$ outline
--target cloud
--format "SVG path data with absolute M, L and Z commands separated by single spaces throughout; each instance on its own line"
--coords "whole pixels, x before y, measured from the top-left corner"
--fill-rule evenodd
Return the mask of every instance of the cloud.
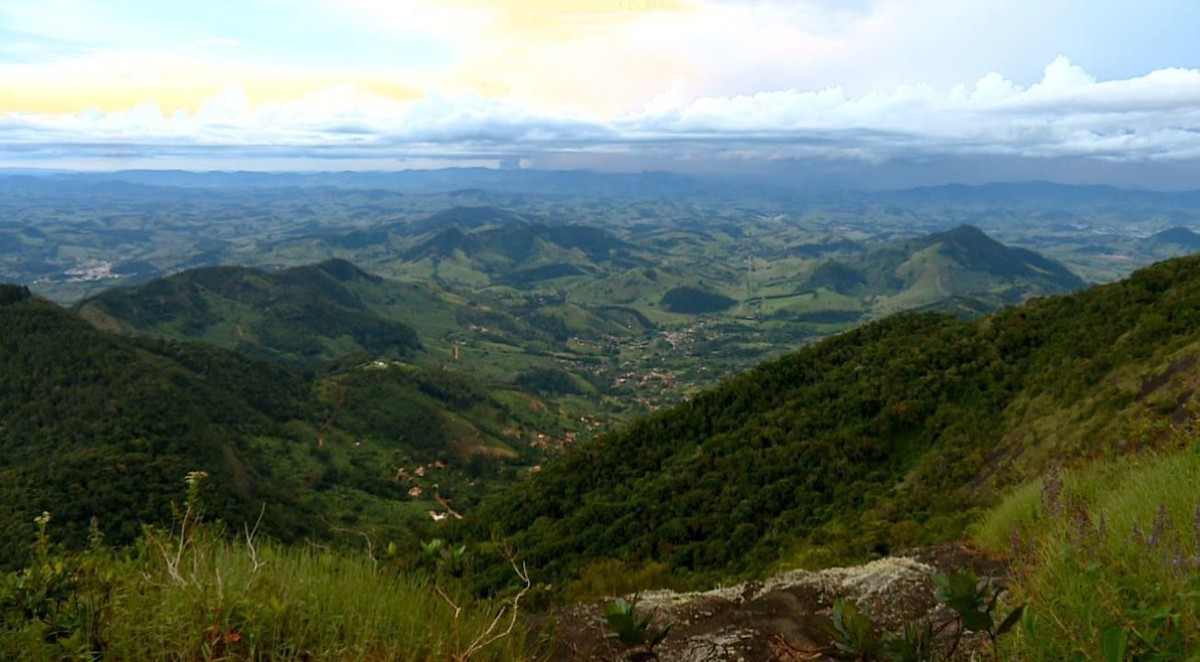
M 165 113 L 150 102 L 126 111 L 61 114 L 9 113 L 0 117 L 1 150 L 29 154 L 106 153 L 118 148 L 145 155 L 231 152 L 345 158 L 455 157 L 468 158 L 566 154 L 643 154 L 657 158 L 751 160 L 825 159 L 874 163 L 923 158 L 994 156 L 1049 159 L 1076 158 L 1117 162 L 1187 161 L 1200 159 L 1200 70 L 1172 68 L 1124 79 L 1099 80 L 1063 56 L 1046 66 L 1040 80 L 1023 87 L 995 72 L 946 90 L 918 84 L 853 96 L 838 86 L 819 90 L 781 90 L 729 96 L 693 96 L 681 84 L 657 96 L 636 110 L 597 118 L 593 114 L 545 108 L 472 94 L 433 94 L 411 99 L 384 98 L 349 85 L 330 87 L 291 102 L 250 103 L 241 88 L 233 85 L 192 112 Z

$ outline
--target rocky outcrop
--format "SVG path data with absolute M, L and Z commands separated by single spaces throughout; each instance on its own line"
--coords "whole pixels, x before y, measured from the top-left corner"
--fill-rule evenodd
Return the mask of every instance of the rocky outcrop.
M 647 591 L 638 597 L 638 612 L 653 613 L 656 627 L 672 626 L 669 635 L 656 650 L 660 659 L 692 662 L 792 660 L 816 660 L 818 650 L 829 641 L 826 628 L 834 601 L 841 598 L 854 602 L 883 631 L 898 631 L 907 623 L 931 619 L 939 622 L 949 616 L 937 602 L 932 576 L 937 573 L 952 573 L 973 566 L 981 576 L 1002 576 L 1002 565 L 956 544 L 917 550 L 858 566 L 817 571 L 792 570 L 761 582 L 749 582 L 702 592 Z M 556 617 L 554 660 L 623 660 L 628 649 L 606 639 L 600 601 L 561 609 Z

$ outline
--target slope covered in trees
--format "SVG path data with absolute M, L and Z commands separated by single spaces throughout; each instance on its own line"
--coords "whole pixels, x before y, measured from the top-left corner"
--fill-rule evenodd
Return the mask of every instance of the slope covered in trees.
M 1128 280 L 1071 295 L 1041 299 L 971 322 L 933 313 L 897 315 L 826 340 L 730 380 L 688 402 L 579 448 L 488 505 L 478 518 L 514 539 L 534 566 L 559 579 L 577 576 L 591 565 L 617 560 L 635 566 L 662 562 L 680 576 L 702 581 L 759 573 L 779 562 L 816 565 L 854 560 L 909 545 L 954 539 L 1000 486 L 1035 474 L 1054 458 L 1088 458 L 1123 452 L 1131 430 L 1152 444 L 1154 421 L 1187 419 L 1200 342 L 1200 258 L 1182 258 L 1140 271 Z
M 416 332 L 408 324 L 380 317 L 370 310 L 351 289 L 356 281 L 378 282 L 382 279 L 366 273 L 344 260 L 331 260 L 315 265 L 270 272 L 242 267 L 207 267 L 156 280 L 132 289 L 112 289 L 83 302 L 77 307 L 83 315 L 101 327 L 204 340 L 280 362 L 302 365 L 329 360 L 349 351 L 362 351 L 372 355 L 406 355 L 421 347 Z
M 208 498 L 214 515 L 238 522 L 251 517 L 255 501 L 262 498 L 281 505 L 273 520 L 277 530 L 302 535 L 308 530 L 293 499 L 282 498 L 278 483 L 265 478 L 246 456 L 245 440 L 251 436 L 277 434 L 280 424 L 299 415 L 309 399 L 307 384 L 294 374 L 231 353 L 201 347 L 132 342 L 97 331 L 83 321 L 42 300 L 32 299 L 5 305 L 0 311 L 0 471 L 0 563 L 11 561 L 27 546 L 27 532 L 35 514 L 50 510 L 66 529 L 67 542 L 83 541 L 90 518 L 97 517 L 109 541 L 129 541 L 139 532 L 139 521 L 156 522 L 170 518 L 170 499 L 177 498 L 184 475 L 193 470 L 208 471 L 217 487 Z
M 517 458 L 505 430 L 524 426 L 523 413 L 462 373 L 389 361 L 345 361 L 314 377 L 234 352 L 196 343 L 123 336 L 98 330 L 79 317 L 14 286 L 0 287 L 0 568 L 19 561 L 26 551 L 32 518 L 46 510 L 53 514 L 57 538 L 73 546 L 85 541 L 93 517 L 109 543 L 133 541 L 143 523 L 169 523 L 186 474 L 195 470 L 209 473 L 204 497 L 210 516 L 238 525 L 256 519 L 263 504 L 269 504 L 263 527 L 286 540 L 328 535 L 335 528 L 352 526 L 402 537 L 428 519 L 429 508 L 442 508 L 435 497 L 451 498 L 456 509 L 467 510 L 490 487 L 476 480 L 482 471 L 495 472 L 496 458 Z

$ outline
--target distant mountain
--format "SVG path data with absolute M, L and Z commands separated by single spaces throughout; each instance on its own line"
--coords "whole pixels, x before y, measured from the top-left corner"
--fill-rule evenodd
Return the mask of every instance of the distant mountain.
M 1163 245 L 1181 248 L 1191 250 L 1200 250 L 1200 235 L 1187 228 L 1181 227 L 1174 227 L 1149 236 L 1145 241 L 1151 244 Z
M 442 230 L 451 227 L 455 227 L 465 230 L 471 230 L 489 225 L 505 225 L 531 222 L 529 218 L 511 211 L 489 206 L 478 206 L 476 207 L 456 207 L 438 212 L 409 226 L 408 231 L 413 234 Z
M 1025 182 L 1001 182 L 976 185 L 951 184 L 863 194 L 866 198 L 886 201 L 897 204 L 941 205 L 1028 209 L 1075 209 L 1110 206 L 1178 208 L 1193 208 L 1200 204 L 1200 190 L 1171 192 L 1128 189 L 1102 185 L 1069 185 L 1043 181 Z
M 632 173 L 616 173 L 581 170 L 555 170 L 467 168 L 448 169 L 359 172 L 354 171 L 290 173 L 251 172 L 194 172 L 178 170 L 133 170 L 99 173 L 57 172 L 32 175 L 21 173 L 6 176 L 0 170 L 0 190 L 5 190 L 5 179 L 41 180 L 49 183 L 78 182 L 106 187 L 117 185 L 223 190 L 304 189 L 336 188 L 345 189 L 379 189 L 421 195 L 475 189 L 507 193 L 529 193 L 558 196 L 584 195 L 614 198 L 661 198 L 687 196 L 710 198 L 725 195 L 768 193 L 778 195 L 781 190 L 751 181 L 727 180 L 656 171 Z
M 412 326 L 376 315 L 351 288 L 356 282 L 376 283 L 382 280 L 343 260 L 330 260 L 314 266 L 305 266 L 270 272 L 243 267 L 209 267 L 187 271 L 130 289 L 112 289 L 77 304 L 78 313 L 100 327 L 126 332 L 203 340 L 258 356 L 296 365 L 326 362 L 353 351 L 362 351 L 374 356 L 407 356 L 421 347 L 418 337 Z
M 479 511 L 475 531 L 482 540 L 498 531 L 523 551 L 525 560 L 557 585 L 595 572 L 642 572 L 685 582 L 709 582 L 756 575 L 783 565 L 828 565 L 885 554 L 894 549 L 957 539 L 976 508 L 989 501 L 996 487 L 1039 475 L 1050 463 L 1130 453 L 1126 439 L 1193 419 L 1194 381 L 1200 373 L 1200 256 L 1156 264 L 1121 282 L 1063 296 L 1041 298 L 972 322 L 927 312 L 898 314 L 807 346 L 584 447 L 576 449 Z M 977 231 L 962 228 L 914 244 L 953 254 L 993 253 Z M 1055 272 L 1048 266 L 999 259 L 988 268 L 1004 273 Z M 1178 444 L 1169 431 L 1162 443 Z
M 520 270 L 551 265 L 577 268 L 609 263 L 625 268 L 642 263 L 634 254 L 632 246 L 603 229 L 579 225 L 548 226 L 536 223 L 519 222 L 499 227 L 489 227 L 469 232 L 457 226 L 449 227 L 403 253 L 404 260 L 411 262 L 452 259 L 464 261 L 462 266 L 484 273 L 500 276 Z M 565 273 L 570 269 L 560 269 Z
M 856 261 L 832 261 L 821 264 L 806 280 L 805 288 L 825 288 L 845 295 L 890 297 L 897 308 L 926 308 L 941 299 L 961 297 L 993 301 L 992 308 L 1019 301 L 1029 297 L 1078 290 L 1086 283 L 1061 264 L 1030 250 L 1005 246 L 973 226 L 962 225 L 948 231 L 887 244 L 872 251 Z

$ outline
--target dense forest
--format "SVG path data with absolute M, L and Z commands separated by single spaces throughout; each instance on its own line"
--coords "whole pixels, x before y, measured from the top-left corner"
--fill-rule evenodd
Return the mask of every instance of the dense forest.
M 211 341 L 249 354 L 296 366 L 311 366 L 330 361 L 348 352 L 361 352 L 374 356 L 410 356 L 421 344 L 412 326 L 376 315 L 347 285 L 357 281 L 380 282 L 380 277 L 368 274 L 345 260 L 331 260 L 315 265 L 270 272 L 240 267 L 208 267 L 152 281 L 139 288 L 109 290 L 76 306 L 82 313 L 97 324 L 127 331 L 143 331 L 158 335 L 172 335 Z
M 278 482 L 267 480 L 246 458 L 245 440 L 251 436 L 278 434 L 281 423 L 300 416 L 312 401 L 308 385 L 295 374 L 237 354 L 202 346 L 128 340 L 102 333 L 56 306 L 36 298 L 6 304 L 0 316 L 0 421 L 0 470 L 4 494 L 0 501 L 0 562 L 8 565 L 25 553 L 28 525 L 42 511 L 53 511 L 69 544 L 84 541 L 90 519 L 96 517 L 105 536 L 114 543 L 131 541 L 140 531 L 140 523 L 169 520 L 171 499 L 177 498 L 183 475 L 200 469 L 213 475 L 210 503 L 214 515 L 238 522 L 251 517 L 259 499 L 275 503 L 272 530 L 292 540 L 313 530 L 295 500 L 280 493 Z
M 632 568 L 663 563 L 679 578 L 698 583 L 761 573 L 780 562 L 820 565 L 863 559 L 913 545 L 955 539 L 996 493 L 995 488 L 1037 475 L 1052 462 L 1120 454 L 1131 432 L 1153 445 L 1152 420 L 1184 420 L 1194 345 L 1200 341 L 1200 258 L 1181 258 L 1144 269 L 1125 281 L 1070 295 L 1040 299 L 972 322 L 934 313 L 896 315 L 812 345 L 735 378 L 680 405 L 571 452 L 478 513 L 475 536 L 497 531 L 513 539 L 547 578 L 571 579 L 591 566 L 619 560 Z
M 506 431 L 535 423 L 523 417 L 532 406 L 517 409 L 467 374 L 346 354 L 320 371 L 303 372 L 239 353 L 194 342 L 123 336 L 99 330 L 79 317 L 14 285 L 0 289 L 0 533 L 0 566 L 11 567 L 27 558 L 30 523 L 44 510 L 53 513 L 57 540 L 73 548 L 85 543 L 93 522 L 108 543 L 123 544 L 138 538 L 142 525 L 171 522 L 185 474 L 200 470 L 208 474 L 205 499 L 209 516 L 237 527 L 256 518 L 266 503 L 263 532 L 283 540 L 330 539 L 335 530 L 350 526 L 414 546 L 432 508 L 446 510 L 439 497 L 465 509 L 513 473 L 501 470 L 506 462 L 533 463 L 540 455 L 523 458 L 507 444 Z M 399 478 L 397 466 L 431 473 Z M 483 473 L 492 480 L 475 483 Z

